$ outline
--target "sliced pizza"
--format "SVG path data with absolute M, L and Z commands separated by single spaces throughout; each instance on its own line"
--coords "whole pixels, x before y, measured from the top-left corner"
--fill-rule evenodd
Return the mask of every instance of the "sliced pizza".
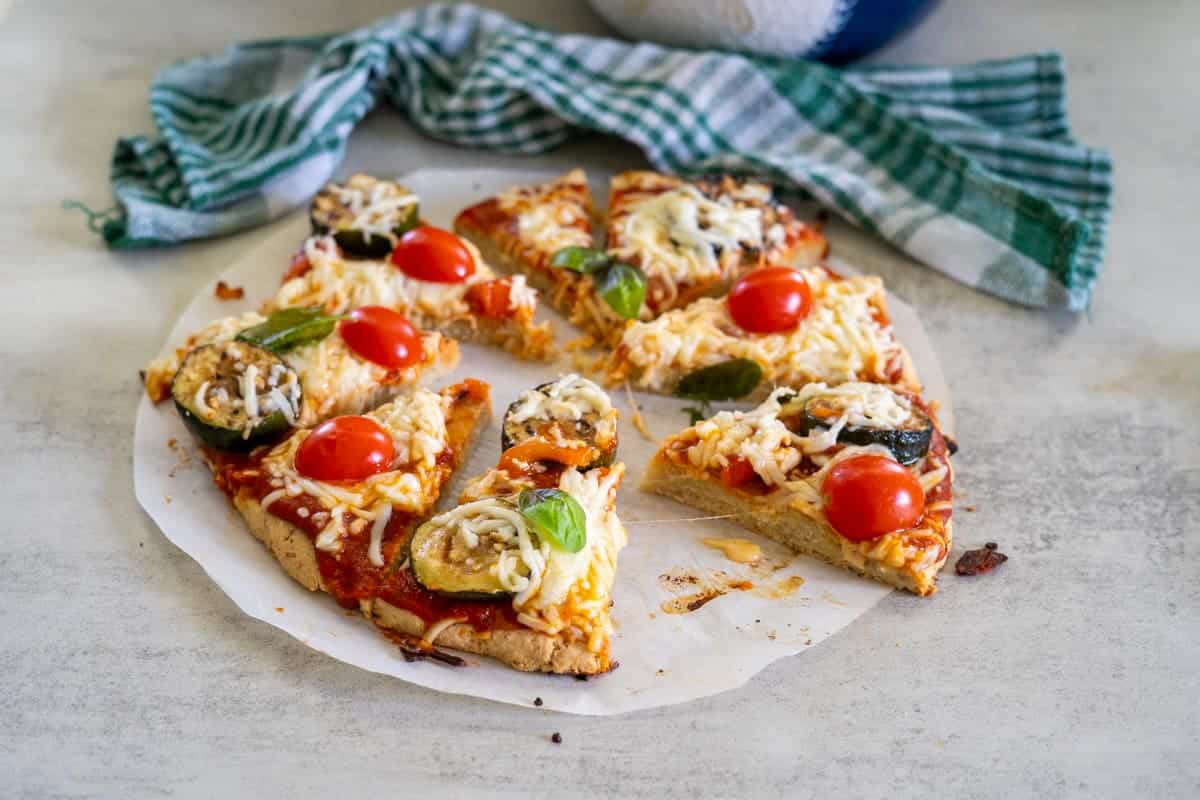
M 951 545 L 952 485 L 951 449 L 932 411 L 917 395 L 876 383 L 854 382 L 833 386 L 820 383 L 774 390 L 765 402 L 751 411 L 723 411 L 667 439 L 651 461 L 642 482 L 642 488 L 721 516 L 801 552 L 919 595 L 931 595 Z
M 703 400 L 729 400 L 746 396 L 761 399 L 776 385 L 797 386 L 812 382 L 865 381 L 899 385 L 917 392 L 921 387 L 908 353 L 896 339 L 888 314 L 882 280 L 872 276 L 840 276 L 824 266 L 798 270 L 778 266 L 755 270 L 740 278 L 725 298 L 703 298 L 686 307 L 667 312 L 654 320 L 630 324 L 608 362 L 609 379 L 616 382 L 628 380 L 634 387 L 651 392 L 680 395 Z
M 297 307 L 318 307 L 331 314 L 364 305 L 384 306 L 405 315 L 420 327 L 460 339 L 497 345 L 522 358 L 542 360 L 552 356 L 552 333 L 549 323 L 536 323 L 537 294 L 522 275 L 497 277 L 473 245 L 448 231 L 422 224 L 405 234 L 385 259 L 347 258 L 332 235 L 308 238 L 274 297 L 266 305 L 266 311 Z
M 626 532 L 615 511 L 615 497 L 625 466 L 611 461 L 616 447 L 616 412 L 600 388 L 573 375 L 529 391 L 510 407 L 504 424 L 507 447 L 497 466 L 469 483 L 456 507 L 432 518 L 413 532 L 402 560 L 364 611 L 382 628 L 438 646 L 492 657 L 518 670 L 574 674 L 598 674 L 613 668 L 609 642 L 612 630 L 610 606 L 618 552 L 626 543 Z
M 820 231 L 797 220 L 787 206 L 776 201 L 769 185 L 727 176 L 717 179 L 691 182 L 649 171 L 626 171 L 612 177 L 607 220 L 607 248 L 611 257 L 636 267 L 646 276 L 645 307 L 640 319 L 651 319 L 666 311 L 685 306 L 698 297 L 721 293 L 745 270 L 764 264 L 787 264 L 802 267 L 814 265 L 825 255 L 828 246 Z
M 298 430 L 274 446 L 260 447 L 245 455 L 204 449 L 216 483 L 242 515 L 253 535 L 265 544 L 289 576 L 308 589 L 328 592 L 344 607 L 356 609 L 376 595 L 412 529 L 431 513 L 444 485 L 467 454 L 477 432 L 490 415 L 490 388 L 484 383 L 468 379 L 437 392 L 422 388 L 360 416 L 337 416 L 312 429 Z
M 277 438 L 293 427 L 309 427 L 334 415 L 359 413 L 384 403 L 416 385 L 420 380 L 452 369 L 460 358 L 457 343 L 436 332 L 418 332 L 402 315 L 387 308 L 366 306 L 335 317 L 311 308 L 284 309 L 265 316 L 256 312 L 219 319 L 194 334 L 170 354 L 150 363 L 143 374 L 146 391 L 154 403 L 172 397 L 182 419 L 205 446 L 244 451 Z
M 454 231 L 474 242 L 489 262 L 508 272 L 524 275 L 551 305 L 572 323 L 582 328 L 597 341 L 615 344 L 627 318 L 605 299 L 603 282 L 608 272 L 591 271 L 563 263 L 562 255 L 577 252 L 603 260 L 603 251 L 596 249 L 590 222 L 594 211 L 585 173 L 582 169 L 576 169 L 543 184 L 517 187 L 463 210 L 454 221 Z M 634 307 L 631 312 L 636 316 L 640 308 Z

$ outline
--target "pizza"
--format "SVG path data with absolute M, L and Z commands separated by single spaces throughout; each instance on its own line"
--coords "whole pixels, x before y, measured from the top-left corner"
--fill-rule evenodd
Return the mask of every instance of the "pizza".
M 751 411 L 723 411 L 668 438 L 654 456 L 642 480 L 642 488 L 714 514 L 729 515 L 731 521 L 780 542 L 799 552 L 920 595 L 931 595 L 951 547 L 953 470 L 949 460 L 951 446 L 940 430 L 934 412 L 917 395 L 877 383 L 851 382 L 832 386 L 822 383 L 775 389 L 761 405 Z
M 497 345 L 522 358 L 544 360 L 553 354 L 551 326 L 533 321 L 539 299 L 523 275 L 497 277 L 474 246 L 449 231 L 419 223 L 397 236 L 407 223 L 388 218 L 377 228 L 351 227 L 338 230 L 333 222 L 312 225 L 317 233 L 307 239 L 291 265 L 274 297 L 264 305 L 264 312 L 297 307 L 317 307 L 333 315 L 358 306 L 373 305 L 388 307 L 408 317 L 415 325 L 459 339 Z M 356 244 L 360 241 L 387 242 L 386 253 L 377 244 L 368 249 Z
M 797 220 L 787 206 L 776 201 L 768 184 L 725 176 L 718 179 L 691 182 L 649 171 L 629 171 L 616 174 L 611 181 L 607 220 L 607 248 L 612 257 L 638 268 L 646 277 L 645 311 L 638 318 L 651 319 L 666 311 L 686 306 L 699 297 L 719 293 L 745 270 L 766 264 L 809 266 L 818 262 L 827 252 L 826 240 L 818 230 Z
M 296 427 L 309 427 L 333 415 L 362 413 L 414 387 L 420 380 L 453 369 L 459 359 L 458 343 L 436 332 L 419 332 L 397 312 L 381 307 L 352 308 L 342 319 L 308 308 L 285 309 L 266 316 L 255 312 L 219 319 L 190 336 L 166 356 L 149 363 L 143 374 L 145 389 L 153 403 L 173 398 L 177 411 L 192 432 L 207 446 L 223 449 L 247 450 Z
M 825 252 L 825 242 L 819 232 L 795 220 L 788 207 L 774 203 L 768 186 L 729 178 L 691 183 L 652 172 L 625 172 L 613 177 L 607 221 L 607 247 L 598 246 L 590 226 L 594 211 L 584 171 L 576 169 L 543 184 L 516 187 L 463 210 L 455 219 L 455 231 L 472 240 L 492 261 L 508 271 L 527 276 L 533 285 L 546 292 L 553 307 L 597 341 L 614 347 L 630 319 L 647 320 L 701 296 L 721 291 L 739 273 L 764 263 L 812 262 Z
M 288 575 L 308 590 L 327 592 L 344 608 L 358 609 L 377 595 L 403 551 L 410 531 L 431 514 L 445 484 L 467 454 L 476 434 L 490 414 L 490 388 L 482 381 L 466 380 L 437 392 L 422 388 L 362 415 L 335 416 L 313 429 L 298 429 L 274 446 L 264 446 L 242 454 L 205 448 L 203 452 L 217 485 L 239 512 L 252 534 L 263 542 Z
M 364 610 L 382 628 L 407 636 L 419 636 L 424 643 L 492 657 L 518 670 L 586 675 L 606 672 L 614 666 L 610 651 L 612 590 L 619 552 L 627 537 L 615 509 L 615 495 L 624 474 L 624 465 L 615 461 L 617 412 L 597 385 L 572 374 L 558 380 L 529 390 L 510 406 L 504 421 L 506 447 L 496 467 L 473 479 L 464 490 L 457 506 L 428 520 L 412 533 L 406 558 Z
M 726 297 L 701 299 L 652 320 L 629 325 L 607 362 L 608 379 L 615 382 L 629 381 L 633 387 L 647 391 L 717 400 L 765 397 L 773 386 L 800 386 L 812 382 L 835 383 L 865 381 L 899 385 L 919 392 L 920 383 L 908 353 L 896 338 L 889 319 L 882 279 L 872 276 L 842 276 L 822 265 L 800 270 L 781 267 L 757 269 L 740 278 Z
M 556 263 L 555 256 L 561 253 L 584 252 L 601 257 L 592 233 L 593 205 L 584 170 L 576 169 L 545 183 L 518 187 L 464 209 L 455 217 L 454 230 L 475 244 L 489 262 L 510 273 L 525 276 L 550 304 L 572 323 L 582 328 L 598 342 L 615 342 L 627 319 L 604 299 L 602 281 L 607 275 L 567 268 Z

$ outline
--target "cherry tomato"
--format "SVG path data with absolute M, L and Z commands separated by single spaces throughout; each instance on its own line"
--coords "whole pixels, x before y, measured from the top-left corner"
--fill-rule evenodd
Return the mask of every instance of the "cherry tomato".
M 474 258 L 464 242 L 450 231 L 424 225 L 403 234 L 391 255 L 391 261 L 406 274 L 419 280 L 441 283 L 460 283 L 475 272 Z
M 325 481 L 355 481 L 389 470 L 395 458 L 395 447 L 390 435 L 376 420 L 363 416 L 342 416 L 330 419 L 314 429 L 300 445 L 296 452 L 295 467 L 300 474 L 313 479 Z
M 510 293 L 510 284 L 504 280 L 494 280 L 492 281 L 482 281 L 474 284 L 467 290 L 466 299 L 473 311 L 484 317 L 498 318 L 507 316 L 509 311 Z
M 920 484 L 909 470 L 886 456 L 864 455 L 846 459 L 833 467 L 824 480 L 821 491 L 825 515 L 836 531 L 850 541 L 865 541 L 893 531 L 908 529 L 917 523 L 924 513 L 925 497 Z
M 403 369 L 420 361 L 424 352 L 420 335 L 404 316 L 384 306 L 365 306 L 349 311 L 348 318 L 339 323 L 339 333 L 350 349 L 363 358 L 389 369 Z
M 735 282 L 728 296 L 728 303 L 731 316 L 740 327 L 751 333 L 778 333 L 794 330 L 808 314 L 812 305 L 811 291 L 802 274 L 796 270 L 786 267 L 766 267 L 751 271 Z
M 750 461 L 740 456 L 731 456 L 721 469 L 719 477 L 723 485 L 732 488 L 736 488 L 746 483 L 757 475 Z
M 312 267 L 303 249 L 292 258 L 289 268 L 285 273 L 281 282 L 286 283 L 290 280 L 296 278 L 301 277 L 311 271 Z

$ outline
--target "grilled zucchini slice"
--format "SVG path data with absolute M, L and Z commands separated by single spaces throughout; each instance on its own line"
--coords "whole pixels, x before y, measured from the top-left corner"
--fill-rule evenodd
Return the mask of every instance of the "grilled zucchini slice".
M 818 394 L 803 403 L 804 422 L 807 429 L 828 428 L 844 416 L 846 420 L 837 437 L 838 442 L 863 446 L 877 444 L 888 448 L 899 463 L 907 465 L 917 462 L 927 453 L 931 440 L 933 424 L 929 416 L 907 397 L 881 385 L 871 385 L 869 390 L 860 395 L 839 393 Z
M 615 458 L 618 445 L 617 423 L 618 415 L 608 396 L 596 383 L 574 374 L 568 375 L 525 391 L 509 407 L 504 416 L 501 435 L 501 445 L 504 452 L 534 439 L 572 450 L 586 446 L 589 452 L 578 467 L 584 470 L 611 464 Z
M 435 517 L 418 527 L 408 540 L 410 564 L 416 579 L 426 589 L 443 595 L 466 599 L 483 599 L 509 596 L 515 593 L 505 585 L 504 576 L 509 576 L 509 587 L 523 577 L 524 566 L 519 556 L 519 538 L 523 529 L 536 548 L 536 535 L 524 520 L 515 504 L 503 498 L 487 498 L 462 505 Z
M 419 225 L 419 205 L 417 196 L 398 183 L 379 179 L 363 174 L 355 174 L 344 183 L 329 182 L 314 198 L 310 210 L 311 231 L 319 235 L 331 234 L 346 256 L 379 259 L 385 257 L 393 250 L 400 236 Z
M 299 413 L 302 394 L 298 375 L 278 355 L 245 342 L 236 340 L 197 347 L 183 361 L 172 383 L 172 394 L 178 413 L 193 434 L 209 447 L 229 451 L 245 451 L 276 438 L 293 425 Z

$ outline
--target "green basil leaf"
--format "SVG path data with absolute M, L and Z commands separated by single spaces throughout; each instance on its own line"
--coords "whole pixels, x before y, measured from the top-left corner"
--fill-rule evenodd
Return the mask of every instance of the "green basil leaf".
M 586 514 L 578 502 L 570 495 L 558 489 L 524 489 L 518 497 L 518 507 L 521 513 L 541 538 L 548 540 L 552 545 L 567 552 L 573 553 L 581 551 L 587 542 Z
M 646 280 L 644 274 L 637 268 L 621 262 L 613 262 L 607 271 L 600 275 L 597 288 L 604 300 L 624 319 L 636 319 L 645 298 L 646 290 Z
M 568 246 L 555 252 L 550 261 L 550 265 L 586 274 L 594 273 L 609 267 L 610 259 L 605 251 L 597 249 L 577 246 Z
M 237 334 L 236 339 L 276 353 L 280 353 L 320 341 L 332 333 L 337 322 L 345 318 L 343 315 L 326 315 L 318 308 L 290 308 L 274 312 L 262 323 L 243 330 Z
M 680 382 L 675 394 L 685 398 L 704 402 L 734 400 L 750 394 L 758 385 L 762 378 L 762 367 L 756 362 L 748 359 L 738 358 L 705 367 L 688 374 Z
M 689 424 L 693 426 L 713 415 L 712 414 L 712 408 L 707 401 L 702 401 L 696 406 L 689 406 L 682 409 L 689 417 Z

